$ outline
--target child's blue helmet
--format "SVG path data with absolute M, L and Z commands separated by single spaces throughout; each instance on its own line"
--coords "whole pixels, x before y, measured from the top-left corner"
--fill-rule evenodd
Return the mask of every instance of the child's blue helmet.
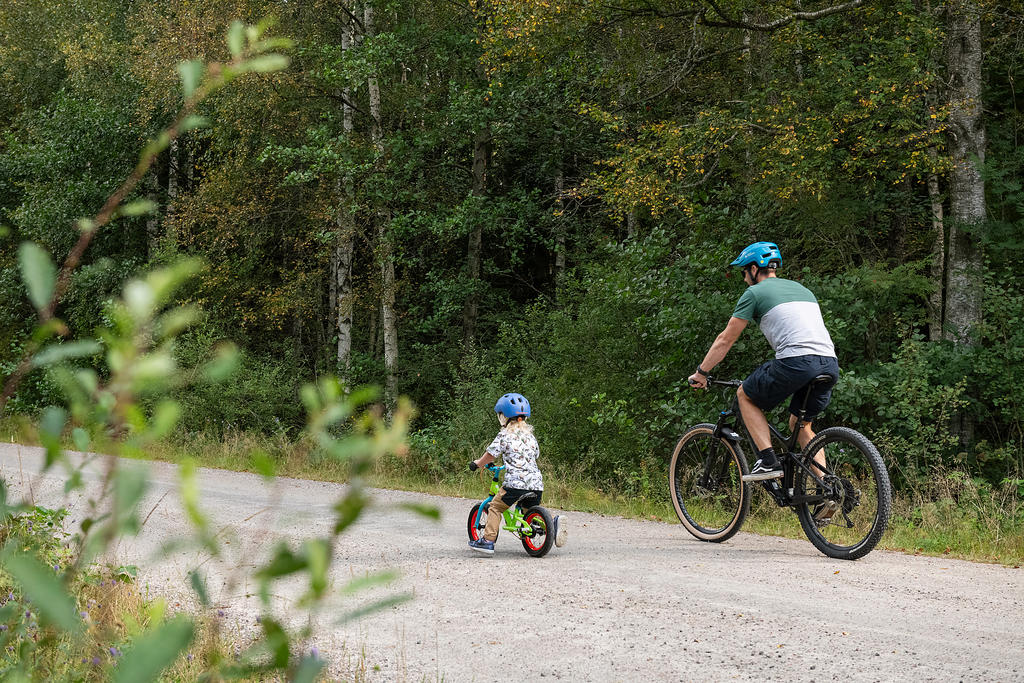
M 744 268 L 752 264 L 763 268 L 767 266 L 774 260 L 781 268 L 782 260 L 781 253 L 777 245 L 771 242 L 762 241 L 754 243 L 746 247 L 730 265 Z
M 531 413 L 530 405 L 526 398 L 520 394 L 516 393 L 507 393 L 499 398 L 494 408 L 495 412 L 504 416 L 509 419 L 517 417 L 522 417 L 529 418 Z

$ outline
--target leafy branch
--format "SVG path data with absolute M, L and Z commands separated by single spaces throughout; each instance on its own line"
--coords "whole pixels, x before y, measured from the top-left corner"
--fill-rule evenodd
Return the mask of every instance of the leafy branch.
M 248 26 L 236 20 L 228 30 L 227 41 L 233 59 L 226 63 L 214 62 L 207 65 L 196 59 L 178 64 L 183 90 L 183 104 L 172 123 L 144 148 L 135 167 L 123 182 L 107 199 L 94 217 L 80 219 L 77 224 L 80 235 L 57 274 L 50 256 L 38 245 L 26 242 L 20 247 L 19 261 L 29 296 L 38 313 L 40 326 L 27 345 L 16 368 L 5 380 L 0 398 L 0 415 L 22 380 L 34 366 L 33 357 L 43 342 L 52 334 L 66 334 L 66 327 L 53 316 L 70 284 L 71 277 L 97 232 L 119 216 L 137 216 L 153 212 L 156 208 L 153 202 L 144 199 L 123 204 L 152 166 L 158 155 L 183 133 L 208 125 L 206 119 L 193 113 L 201 102 L 239 76 L 252 72 L 272 72 L 287 68 L 289 58 L 273 51 L 290 47 L 290 39 L 262 37 L 273 22 L 265 20 L 258 25 Z

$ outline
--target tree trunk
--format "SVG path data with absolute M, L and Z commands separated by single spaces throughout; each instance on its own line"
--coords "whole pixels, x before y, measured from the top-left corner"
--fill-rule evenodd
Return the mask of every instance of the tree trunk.
M 331 288 L 335 295 L 331 311 L 335 315 L 337 339 L 336 365 L 346 387 L 348 387 L 351 361 L 354 292 L 352 284 L 352 271 L 356 233 L 354 216 L 351 209 L 354 198 L 354 190 L 351 177 L 347 174 L 337 184 L 335 189 L 338 200 L 338 210 L 336 216 L 337 239 L 332 255 Z M 346 138 L 350 140 L 353 130 L 353 118 L 349 100 L 351 94 L 349 88 L 343 88 L 342 93 L 343 128 Z M 350 22 L 342 32 L 342 51 L 346 51 L 352 48 L 354 26 Z
M 986 217 L 986 205 L 981 171 L 985 156 L 986 141 L 982 110 L 982 56 L 980 10 L 972 0 L 958 0 L 949 6 L 949 27 L 946 45 L 946 57 L 950 87 L 949 144 L 953 165 L 949 180 L 950 206 L 949 246 L 946 288 L 945 325 L 948 338 L 961 345 L 970 345 L 975 342 L 974 329 L 980 321 L 982 304 L 982 283 L 980 277 L 983 264 L 979 231 Z
M 982 58 L 980 8 L 971 0 L 956 0 L 948 6 L 948 31 L 946 45 L 950 107 L 948 137 L 953 166 L 949 178 L 950 212 L 944 329 L 948 339 L 963 348 L 977 343 L 977 327 L 981 320 L 982 308 L 982 271 L 981 230 L 986 217 L 984 183 L 981 172 L 985 157 L 986 139 L 982 111 Z M 953 422 L 962 447 L 969 448 L 974 440 L 974 422 L 970 413 L 961 411 Z
M 945 228 L 942 197 L 940 193 L 938 176 L 933 172 L 929 172 L 927 180 L 928 193 L 931 207 L 933 236 L 932 261 L 930 270 L 933 284 L 935 288 L 928 298 L 929 330 L 929 341 L 940 341 L 943 337 L 943 326 L 944 322 L 943 307 L 946 260 Z M 937 150 L 932 146 L 928 151 L 933 163 L 937 156 Z
M 554 268 L 556 297 L 564 282 L 566 258 L 566 229 L 565 218 L 563 214 L 564 208 L 564 171 L 560 162 L 554 183 L 555 201 L 557 215 L 555 219 L 555 261 Z M 632 210 L 628 216 L 635 215 Z M 627 227 L 629 222 L 627 218 Z
M 148 216 L 146 223 L 147 253 L 147 261 L 151 263 L 155 261 L 159 244 L 161 220 L 159 211 L 155 211 Z M 147 198 L 159 208 L 160 202 L 159 156 L 146 178 L 145 183 Z
M 387 229 L 389 218 L 387 209 L 383 208 L 378 216 L 377 227 L 378 250 L 381 267 L 381 320 L 386 377 L 385 384 L 385 409 L 389 418 L 392 414 L 397 398 L 397 373 L 398 351 L 397 322 L 394 309 L 395 301 L 395 272 L 392 246 Z M 371 122 L 371 137 L 382 162 L 384 151 L 382 132 L 381 96 L 377 77 L 369 77 L 368 82 L 368 93 Z M 372 4 L 367 4 L 364 10 L 364 29 L 367 36 L 374 36 L 374 10 Z
M 479 303 L 479 291 L 482 250 L 482 226 L 478 220 L 469 233 L 467 247 L 467 274 L 470 281 L 470 291 L 464 303 L 463 326 L 463 342 L 465 351 L 469 352 L 475 342 Z M 486 194 L 487 174 L 491 152 L 491 131 L 486 125 L 474 135 L 474 146 L 472 176 L 472 196 L 479 198 Z

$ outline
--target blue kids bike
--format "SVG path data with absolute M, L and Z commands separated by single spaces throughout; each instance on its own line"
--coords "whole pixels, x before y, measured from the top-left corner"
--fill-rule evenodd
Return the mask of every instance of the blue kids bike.
M 547 554 L 555 543 L 554 523 L 551 514 L 544 508 L 538 505 L 529 505 L 534 498 L 528 496 L 523 498 L 503 513 L 503 530 L 510 532 L 520 539 L 525 550 L 531 557 L 542 557 Z M 488 464 L 487 468 L 492 474 L 490 494 L 486 499 L 473 505 L 468 516 L 467 529 L 470 542 L 482 538 L 486 524 L 489 505 L 500 489 L 499 478 L 506 468 Z

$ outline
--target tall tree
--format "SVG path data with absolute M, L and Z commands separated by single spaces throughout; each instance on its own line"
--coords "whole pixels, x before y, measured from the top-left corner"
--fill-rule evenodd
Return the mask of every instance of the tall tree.
M 981 12 L 977 3 L 970 0 L 952 0 L 947 6 L 947 21 L 946 58 L 948 74 L 949 126 L 949 148 L 953 166 L 949 178 L 950 205 L 949 250 L 946 288 L 945 323 L 948 338 L 959 344 L 971 344 L 976 341 L 975 330 L 981 319 L 982 307 L 982 230 L 986 217 L 985 185 L 982 173 L 986 149 L 986 137 L 983 117 L 982 72 Z

